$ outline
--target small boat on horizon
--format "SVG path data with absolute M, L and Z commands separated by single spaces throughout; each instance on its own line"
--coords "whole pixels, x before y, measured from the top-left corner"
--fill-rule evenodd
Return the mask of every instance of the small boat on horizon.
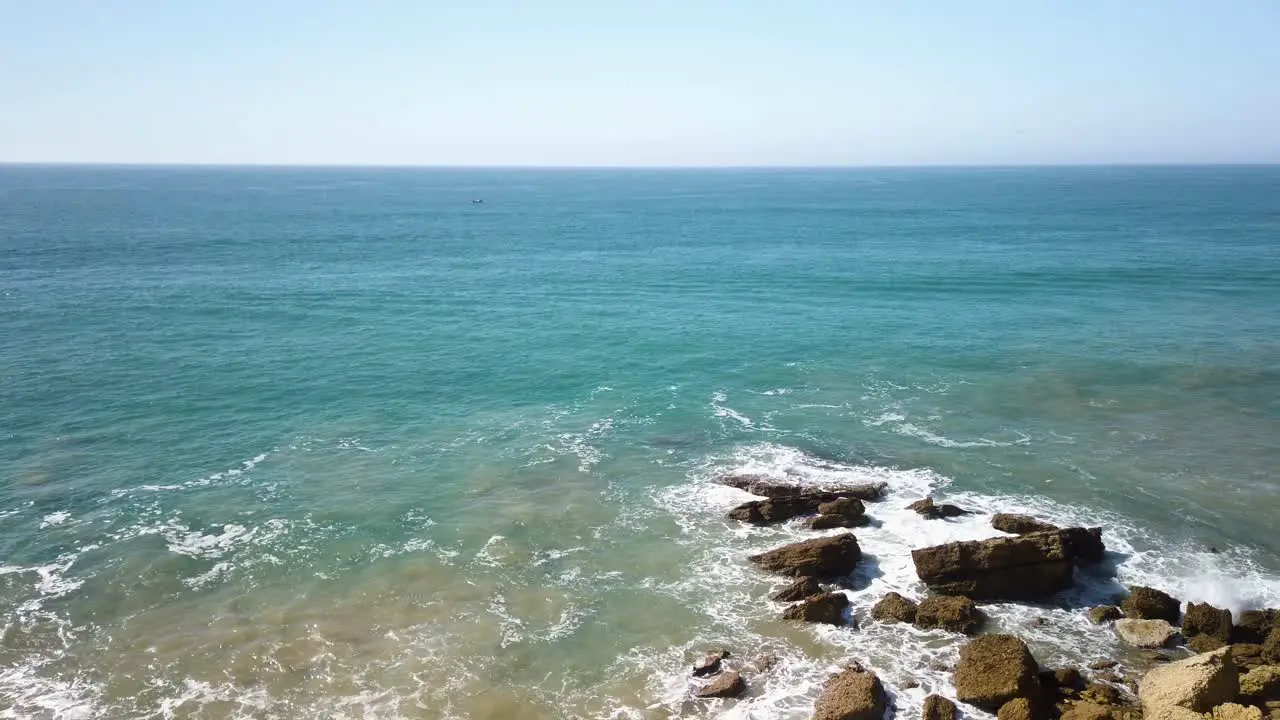
M 481 199 L 473 199 L 471 200 L 472 204 L 483 204 L 485 200 Z

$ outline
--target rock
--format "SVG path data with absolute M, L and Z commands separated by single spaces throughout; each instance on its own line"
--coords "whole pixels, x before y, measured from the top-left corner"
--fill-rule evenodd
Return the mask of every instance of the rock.
M 844 624 L 843 612 L 849 605 L 849 598 L 843 592 L 830 592 L 814 596 L 786 609 L 783 614 L 783 619 L 837 625 Z
M 918 604 L 896 592 L 889 592 L 871 609 L 871 618 L 885 622 L 900 622 L 911 623 L 915 621 L 918 608 Z
M 748 663 L 748 667 L 758 673 L 766 673 L 774 667 L 780 659 L 775 655 L 770 653 L 766 653 L 757 656 Z
M 1243 643 L 1232 645 L 1231 649 L 1232 658 L 1238 669 L 1245 670 L 1251 670 L 1257 667 L 1265 666 L 1269 664 L 1263 659 L 1262 655 L 1263 647 L 1259 644 Z
M 1182 619 L 1182 634 L 1188 638 L 1200 635 L 1207 635 L 1221 640 L 1224 644 L 1230 641 L 1233 627 L 1231 611 L 1217 608 L 1207 603 L 1189 603 Z
M 1221 640 L 1212 636 L 1203 634 L 1192 637 L 1187 641 L 1186 646 L 1193 652 L 1197 654 L 1214 651 L 1227 645 Z
M 936 504 L 931 497 L 927 497 L 922 500 L 910 504 L 906 508 L 928 519 L 940 519 L 971 514 L 970 512 L 951 504 Z
M 846 533 L 839 535 L 820 537 L 783 546 L 761 554 L 750 556 L 750 560 L 765 569 L 785 575 L 800 577 L 839 577 L 848 575 L 854 570 L 861 557 L 861 552 L 854 534 Z
M 1032 720 L 1033 716 L 1031 702 L 1025 697 L 1017 697 L 1003 704 L 999 709 L 997 715 L 998 720 Z
M 1126 618 L 1148 620 L 1164 620 L 1173 625 L 1177 625 L 1180 617 L 1180 602 L 1164 592 L 1147 587 L 1136 586 L 1131 589 L 1130 595 L 1121 604 L 1121 608 Z
M 1263 720 L 1263 715 L 1261 709 L 1256 707 L 1246 706 L 1233 703 L 1226 703 L 1212 709 L 1212 720 Z
M 1119 684 L 1124 681 L 1121 675 L 1109 670 L 1094 673 L 1093 678 L 1095 681 L 1113 684 Z
M 1116 667 L 1119 663 L 1114 660 L 1102 660 L 1093 662 L 1088 665 L 1088 668 L 1092 670 L 1107 670 Z
M 866 671 L 859 667 L 849 667 L 833 677 L 826 683 L 815 705 L 813 720 L 882 720 L 886 708 L 887 698 L 883 685 L 875 673 Z
M 803 577 L 798 580 L 777 591 L 770 595 L 769 599 L 778 602 L 794 602 L 825 592 L 816 578 L 810 577 Z
M 1025 643 L 1012 635 L 995 634 L 978 637 L 962 647 L 954 678 L 959 700 L 994 712 L 1010 700 L 1019 697 L 1034 697 L 1038 688 L 1036 663 Z
M 865 507 L 861 500 L 853 497 L 842 497 L 832 501 L 817 506 L 817 512 L 822 515 L 837 515 L 851 517 L 865 515 Z
M 1123 614 L 1118 607 L 1112 606 L 1098 606 L 1088 610 L 1088 617 L 1093 624 L 1102 624 L 1106 622 L 1117 620 L 1123 617 Z
M 1109 708 L 1090 702 L 1073 702 L 1061 715 L 1061 720 L 1113 720 L 1114 716 Z
M 1031 533 L 1015 537 L 1002 537 L 979 541 L 958 542 L 912 550 L 912 557 L 918 577 L 938 594 L 967 596 L 977 599 L 1037 599 L 1071 586 L 1074 561 L 1090 562 L 1101 555 L 1101 529 L 1069 528 L 1057 531 Z
M 914 689 L 920 687 L 920 683 L 913 679 L 909 679 L 900 684 L 902 689 Z
M 724 649 L 707 654 L 700 660 L 694 664 L 692 674 L 696 677 L 701 677 L 714 674 L 720 671 L 723 659 L 730 657 L 730 652 Z
M 743 490 L 751 494 L 768 498 L 776 498 L 818 492 L 832 492 L 844 497 L 851 497 L 866 501 L 874 501 L 881 498 L 887 485 L 883 482 L 820 488 L 810 485 L 782 483 L 766 476 L 754 474 L 723 474 L 716 479 L 722 484 Z
M 745 692 L 746 684 L 738 672 L 734 671 L 729 671 L 722 674 L 695 692 L 695 696 L 699 698 L 730 698 L 737 697 Z
M 1280 664 L 1280 627 L 1276 627 L 1271 632 L 1262 645 L 1262 657 L 1265 662 L 1272 664 Z
M 1164 620 L 1138 620 L 1125 618 L 1115 622 L 1115 631 L 1124 641 L 1132 645 L 1143 648 L 1161 648 L 1171 643 L 1177 634 L 1177 630 Z
M 1280 701 L 1280 666 L 1261 666 L 1251 670 L 1239 677 L 1240 689 L 1240 697 L 1247 699 L 1252 702 Z
M 1092 702 L 1099 705 L 1115 705 L 1121 703 L 1121 694 L 1119 690 L 1113 686 L 1105 683 L 1094 682 L 1088 684 L 1080 693 L 1082 699 L 1088 702 Z
M 1239 686 L 1236 670 L 1228 648 L 1164 665 L 1150 670 L 1140 682 L 1139 697 L 1145 717 L 1158 718 L 1165 714 L 1179 714 L 1171 711 L 1178 709 L 1204 713 L 1221 704 L 1233 701 L 1238 694 Z
M 957 712 L 956 705 L 950 700 L 942 696 L 935 694 L 931 694 L 925 698 L 922 716 L 922 720 L 956 720 Z
M 823 530 L 839 528 L 845 528 L 847 529 L 866 526 L 871 522 L 869 517 L 864 515 L 854 516 L 832 515 L 818 515 L 808 521 L 808 527 L 813 530 Z
M 920 603 L 917 609 L 914 623 L 916 627 L 923 629 L 939 629 L 971 635 L 977 631 L 985 618 L 970 598 L 959 596 L 937 596 L 928 598 Z
M 1036 532 L 1059 530 L 1057 526 L 1036 519 L 1028 515 L 1018 514 L 998 513 L 992 517 L 991 524 L 994 529 L 1009 533 L 1020 535 Z
M 1280 624 L 1280 611 L 1271 609 L 1244 611 L 1233 629 L 1231 643 L 1238 643 L 1263 644 L 1266 640 L 1273 628 Z
M 1085 689 L 1084 678 L 1078 669 L 1072 668 L 1063 668 L 1054 670 L 1042 671 L 1040 674 L 1041 686 L 1074 691 L 1080 691 Z
M 819 491 L 809 491 L 793 495 L 786 495 L 747 502 L 729 511 L 728 518 L 753 524 L 766 524 L 782 522 L 798 516 L 816 513 L 819 506 L 846 497 L 837 492 Z

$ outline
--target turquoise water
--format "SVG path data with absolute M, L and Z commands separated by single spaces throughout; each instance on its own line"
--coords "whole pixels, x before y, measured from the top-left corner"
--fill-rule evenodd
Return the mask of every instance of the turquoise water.
M 1280 602 L 1280 476 L 1280 169 L 1274 167 L 713 171 L 238 169 L 22 167 L 0 167 L 0 573 L 0 717 L 805 717 L 826 669 L 857 653 L 892 682 L 912 672 L 924 687 L 898 694 L 904 708 L 947 683 L 920 663 L 955 651 L 945 638 L 894 635 L 907 630 L 793 628 L 763 598 L 775 580 L 747 567 L 743 555 L 801 533 L 795 528 L 743 529 L 720 519 L 743 495 L 708 482 L 717 470 L 749 468 L 821 479 L 886 478 L 894 491 L 858 538 L 879 562 L 853 592 L 855 615 L 890 588 L 919 596 L 905 551 L 934 541 L 995 535 L 982 519 L 927 524 L 898 507 L 930 491 L 983 511 L 1014 508 L 1105 525 L 1121 577 L 1238 608 Z M 780 655 L 780 667 L 755 678 L 745 701 L 687 701 L 686 661 L 713 643 Z M 1112 642 L 1081 626 L 1065 601 L 1030 639 L 1044 657 L 1073 657 Z M 1028 608 L 993 608 L 999 622 L 1017 623 Z

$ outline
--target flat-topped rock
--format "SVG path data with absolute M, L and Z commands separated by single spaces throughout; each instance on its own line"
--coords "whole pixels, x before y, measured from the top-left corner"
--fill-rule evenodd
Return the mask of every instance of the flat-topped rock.
M 1171 596 L 1159 590 L 1143 586 L 1133 586 L 1130 590 L 1130 594 L 1121 602 L 1121 608 L 1126 618 L 1132 619 L 1155 620 L 1164 620 L 1173 625 L 1177 625 L 1181 614 L 1179 601 Z
M 1025 643 L 1012 635 L 995 634 L 978 637 L 962 647 L 954 678 L 958 700 L 993 712 L 1014 698 L 1034 698 L 1039 690 L 1038 667 Z
M 972 514 L 970 512 L 952 504 L 936 503 L 932 497 L 927 497 L 905 507 L 928 519 L 941 519 Z
M 843 592 L 828 592 L 807 598 L 798 604 L 790 607 L 783 613 L 783 619 L 835 625 L 840 625 L 844 624 L 843 612 L 851 604 L 848 598 Z
M 959 596 L 938 596 L 928 598 L 920 603 L 916 612 L 914 624 L 921 629 L 938 629 L 970 635 L 974 634 L 982 624 L 984 617 L 970 598 Z
M 1072 586 L 1074 563 L 1097 562 L 1103 554 L 1100 528 L 1068 528 L 1054 531 L 1037 532 L 1015 537 L 1002 537 L 985 540 L 958 542 L 913 550 L 912 557 L 918 577 L 936 593 L 948 595 L 963 595 L 977 599 L 1037 599 Z
M 831 485 L 832 486 L 783 482 L 767 476 L 756 474 L 723 474 L 716 479 L 719 483 L 742 490 L 754 495 L 769 498 L 774 498 L 818 492 L 836 492 L 839 496 L 855 498 L 866 501 L 880 500 L 888 484 L 882 482 L 872 483 Z
M 1210 712 L 1214 707 L 1235 700 L 1239 690 L 1237 673 L 1228 647 L 1217 651 L 1166 664 L 1150 670 L 1141 680 L 1138 693 L 1145 718 L 1157 718 L 1179 714 L 1178 710 L 1199 713 Z
M 871 618 L 884 622 L 898 622 L 911 623 L 915 621 L 918 608 L 918 603 L 903 596 L 896 592 L 889 592 L 871 609 Z
M 824 593 L 823 589 L 816 578 L 810 577 L 803 577 L 770 595 L 770 599 L 777 602 L 793 602 Z
M 859 667 L 850 667 L 833 676 L 824 686 L 814 708 L 813 720 L 883 720 L 887 702 L 887 696 L 881 682 L 876 674 Z
M 861 551 L 855 536 L 851 532 L 837 535 L 815 538 L 787 545 L 756 555 L 750 556 L 749 560 L 769 571 L 796 577 L 841 577 L 852 573 L 861 558 Z
M 1028 534 L 1033 532 L 1052 531 L 1060 529 L 1059 527 L 1049 523 L 1041 521 L 1029 515 L 1021 514 L 997 513 L 992 517 L 991 524 L 994 529 L 1018 535 Z
M 1160 648 L 1170 644 L 1177 635 L 1177 630 L 1164 620 L 1146 620 L 1125 618 L 1116 621 L 1114 626 L 1117 635 L 1126 642 L 1139 648 Z

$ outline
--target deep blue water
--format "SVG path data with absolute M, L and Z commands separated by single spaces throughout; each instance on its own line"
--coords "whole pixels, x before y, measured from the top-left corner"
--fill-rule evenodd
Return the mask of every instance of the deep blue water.
M 634 598 L 659 571 L 638 560 L 681 553 L 681 517 L 666 496 L 739 455 L 790 449 L 852 466 L 931 474 L 934 490 L 1025 499 L 1094 512 L 1143 531 L 1150 546 L 1227 547 L 1255 579 L 1252 598 L 1269 597 L 1280 554 L 1273 523 L 1280 500 L 1280 167 L 786 170 L 455 170 L 37 167 L 0 167 L 0 606 L 9 619 L 1 650 L 15 709 L 149 716 L 190 679 L 233 661 L 209 648 L 257 647 L 238 634 L 291 624 L 260 616 L 287 595 L 320 616 L 343 604 L 378 617 L 378 630 L 420 626 L 392 613 L 391 595 L 343 596 L 354 584 L 397 579 L 422 557 L 439 566 L 428 587 L 460 587 L 489 572 L 495 536 L 518 546 L 503 597 L 554 583 L 528 568 L 587 537 L 599 581 L 564 602 L 626 638 L 626 624 L 595 604 L 610 591 Z M 276 678 L 252 649 L 230 681 L 233 713 L 340 713 L 297 697 L 347 698 L 368 689 L 351 679 L 385 664 L 343 652 L 322 691 Z M 619 650 L 583 620 L 549 651 L 569 667 Z M 584 675 L 568 704 L 662 695 L 619 671 L 624 690 Z M 163 628 L 187 627 L 168 652 L 194 667 L 129 673 Z M 229 636 L 207 636 L 236 601 L 256 607 Z M 170 714 L 223 716 L 204 695 Z M 367 682 L 394 695 L 407 680 L 389 674 Z M 453 698 L 420 716 L 469 712 Z M 266 693 L 263 707 L 238 704 L 255 687 Z M 492 639 L 457 640 L 472 655 Z M 520 668 L 507 668 L 510 687 L 527 681 Z M 466 606 L 452 594 L 423 605 Z M 276 646 L 304 655 L 291 635 Z M 499 611 L 495 638 L 511 630 Z

